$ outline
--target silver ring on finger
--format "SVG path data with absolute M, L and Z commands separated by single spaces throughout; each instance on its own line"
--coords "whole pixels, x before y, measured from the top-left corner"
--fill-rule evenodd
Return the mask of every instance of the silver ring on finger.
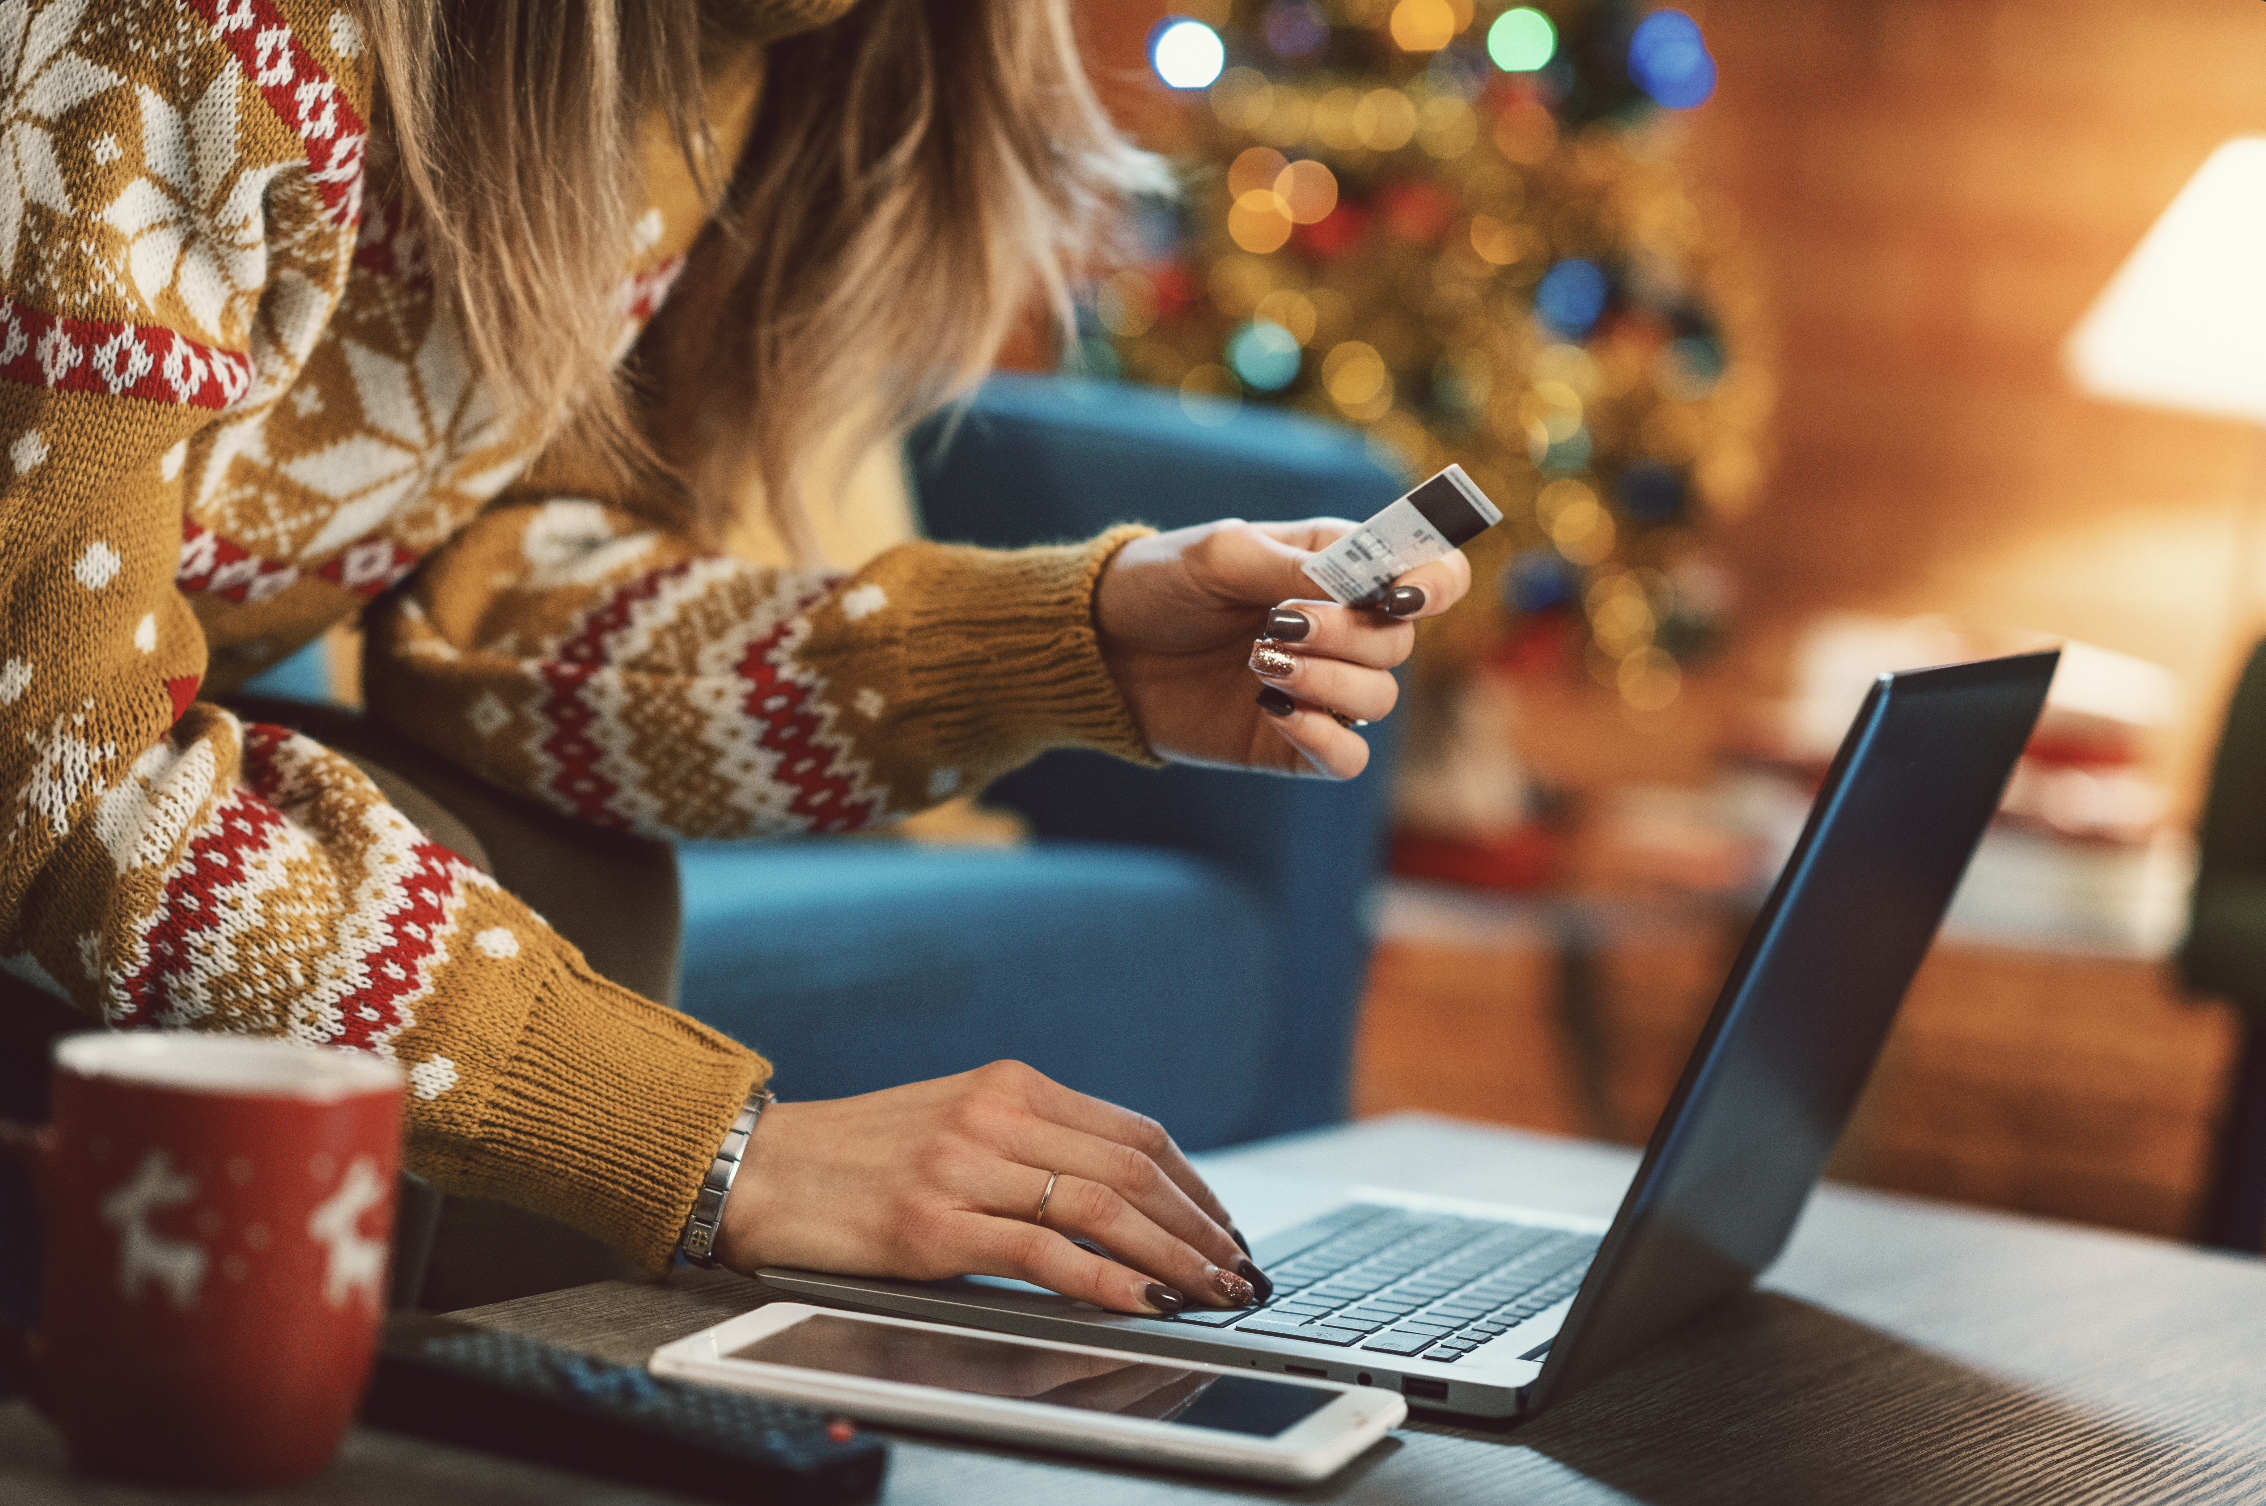
M 1359 729 L 1371 725 L 1371 720 L 1354 718 L 1341 713 L 1333 711 L 1329 714 L 1342 726 L 1349 729 Z
M 1032 1220 L 1034 1224 L 1043 1225 L 1043 1220 L 1059 1175 L 1058 1171 L 1049 1175 Z

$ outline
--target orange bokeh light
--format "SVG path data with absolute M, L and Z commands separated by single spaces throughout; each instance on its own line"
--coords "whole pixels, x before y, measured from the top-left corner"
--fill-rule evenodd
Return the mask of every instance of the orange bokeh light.
M 1308 225 L 1317 223 L 1328 216 L 1337 204 L 1339 191 L 1336 177 L 1326 165 L 1314 160 L 1300 160 L 1286 165 L 1272 183 L 1273 191 L 1282 201 L 1291 220 L 1297 224 Z

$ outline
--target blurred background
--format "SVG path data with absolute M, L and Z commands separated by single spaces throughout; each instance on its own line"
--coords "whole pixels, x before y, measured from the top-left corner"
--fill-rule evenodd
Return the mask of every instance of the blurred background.
M 1025 341 L 1010 364 L 1172 387 L 1199 423 L 1249 404 L 1287 405 L 1355 426 L 1411 481 L 1458 460 L 1509 514 L 1474 550 L 1474 599 L 1426 631 L 1410 678 L 1393 854 L 1356 1059 L 1357 1110 L 1427 1109 L 1632 1142 L 1645 1137 L 1867 680 L 1878 671 L 2066 640 L 2072 647 L 2048 715 L 1907 1007 L 1835 1170 L 1859 1182 L 2164 1234 L 2194 1235 L 2206 1214 L 2246 1032 L 2239 1013 L 2183 988 L 2177 969 L 2215 745 L 2236 679 L 2260 631 L 2261 402 L 2239 380 L 2151 386 L 2149 362 L 2185 373 L 2244 328 L 2255 256 L 2118 271 L 2222 142 L 2266 128 L 2266 7 L 2215 0 L 1686 0 L 1680 9 L 1596 0 L 1508 7 L 1485 0 L 1082 0 L 1091 70 L 1118 118 L 1175 163 L 1183 193 L 1143 208 L 1132 264 L 1086 288 L 1072 349 Z

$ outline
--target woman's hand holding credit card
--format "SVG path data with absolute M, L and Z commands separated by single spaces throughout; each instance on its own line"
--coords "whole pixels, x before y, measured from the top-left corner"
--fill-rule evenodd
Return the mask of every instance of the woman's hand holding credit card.
M 1458 466 L 1450 466 L 1358 526 L 1340 518 L 1257 524 L 1229 520 L 1137 539 L 1112 558 L 1096 595 L 1096 621 L 1104 656 L 1153 750 L 1174 762 L 1249 767 L 1343 779 L 1361 773 L 1369 747 L 1352 727 L 1387 716 L 1399 695 L 1392 672 L 1414 648 L 1413 620 L 1445 612 L 1468 592 L 1471 571 L 1458 547 L 1502 516 Z

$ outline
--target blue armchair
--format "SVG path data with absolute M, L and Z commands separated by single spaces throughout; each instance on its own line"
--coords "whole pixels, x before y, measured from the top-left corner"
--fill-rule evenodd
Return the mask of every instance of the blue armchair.
M 1367 893 L 1379 868 L 1385 831 L 1393 721 L 1370 728 L 1371 770 L 1347 785 L 1178 767 L 1155 772 L 1089 753 L 1054 753 L 995 783 L 984 798 L 1022 813 L 1035 839 L 1016 849 L 946 848 L 841 840 L 680 846 L 685 915 L 680 1007 L 771 1054 L 787 1097 L 842 1096 L 1017 1056 L 1066 1084 L 1158 1117 L 1191 1150 L 1326 1124 L 1344 1115 L 1352 1030 L 1368 955 Z M 1107 384 L 999 376 L 957 422 L 916 435 L 912 450 L 920 512 L 932 538 L 1000 546 L 1085 537 L 1126 519 L 1168 528 L 1223 517 L 1366 516 L 1402 489 L 1356 434 L 1290 414 L 1247 410 L 1216 426 L 1194 422 L 1171 392 Z

